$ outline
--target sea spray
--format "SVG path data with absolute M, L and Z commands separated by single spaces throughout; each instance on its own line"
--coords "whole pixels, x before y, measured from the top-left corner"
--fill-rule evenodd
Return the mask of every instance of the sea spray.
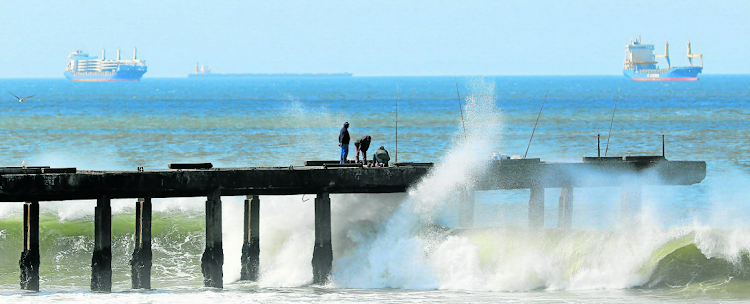
M 432 289 L 440 286 L 439 278 L 425 253 L 427 248 L 442 240 L 425 237 L 435 234 L 419 234 L 420 230 L 429 229 L 434 224 L 447 225 L 451 222 L 455 223 L 455 218 L 447 208 L 457 209 L 456 203 L 460 191 L 473 191 L 473 182 L 477 174 L 484 172 L 486 161 L 492 153 L 493 141 L 499 139 L 502 127 L 501 118 L 494 101 L 494 84 L 479 79 L 472 83 L 472 91 L 467 99 L 466 108 L 466 136 L 458 133 L 454 138 L 454 145 L 437 163 L 434 169 L 414 187 L 409 190 L 407 197 L 392 217 L 379 225 L 377 234 L 373 239 L 364 241 L 357 250 L 334 261 L 334 280 L 338 286 L 366 288 L 387 288 Z
M 307 285 L 312 282 L 312 250 L 314 242 L 314 210 L 311 200 L 315 199 L 314 195 L 281 196 L 260 196 L 260 244 L 261 250 L 259 287 L 295 287 Z M 332 240 L 334 257 L 345 256 L 364 241 L 369 240 L 374 233 L 376 225 L 391 215 L 403 198 L 403 194 L 335 194 L 330 196 L 332 213 Z
M 282 144 L 293 146 L 292 152 L 287 155 L 289 159 L 300 160 L 292 165 L 302 165 L 304 160 L 322 160 L 323 155 L 329 155 L 336 156 L 335 152 L 338 148 L 335 140 L 338 130 L 346 119 L 341 113 L 332 113 L 330 110 L 323 106 L 312 107 L 295 98 L 287 97 L 291 100 L 284 104 L 284 113 L 279 123 L 283 128 L 294 130 Z M 334 134 L 328 137 L 319 136 L 322 130 L 331 129 Z
M 274 197 L 260 196 L 260 203 L 260 271 L 259 286 L 268 287 L 294 287 L 309 284 L 312 280 L 312 268 L 311 264 L 314 238 L 314 206 L 310 200 L 315 197 L 307 195 L 307 201 L 303 201 L 303 196 L 294 196 Z

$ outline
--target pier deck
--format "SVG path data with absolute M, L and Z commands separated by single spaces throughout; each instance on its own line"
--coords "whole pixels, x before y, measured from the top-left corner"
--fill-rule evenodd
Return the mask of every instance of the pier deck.
M 212 191 L 220 190 L 222 196 L 315 194 L 320 192 L 335 193 L 382 193 L 405 192 L 408 187 L 427 174 L 434 165 L 422 163 L 376 168 L 324 166 L 253 167 L 195 169 L 176 169 L 132 171 L 77 171 L 73 173 L 57 173 L 52 169 L 0 172 L 0 202 L 45 201 L 96 199 L 105 196 L 112 198 L 152 198 L 205 196 Z M 705 178 L 706 164 L 701 161 L 672 161 L 648 159 L 623 160 L 619 158 L 584 161 L 579 163 L 558 163 L 542 162 L 536 159 L 488 161 L 477 184 L 477 190 L 581 187 L 619 186 L 636 182 L 649 185 L 689 185 L 699 183 Z

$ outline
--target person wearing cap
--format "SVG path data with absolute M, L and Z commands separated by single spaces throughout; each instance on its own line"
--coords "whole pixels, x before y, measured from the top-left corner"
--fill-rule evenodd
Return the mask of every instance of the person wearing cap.
M 348 148 L 350 140 L 350 136 L 348 131 L 349 123 L 345 122 L 341 130 L 340 131 L 339 140 L 339 144 L 337 144 L 341 147 L 341 151 L 340 164 L 344 164 L 347 162 L 348 152 Z
M 388 162 L 390 159 L 389 154 L 387 150 L 385 150 L 384 146 L 380 146 L 373 155 L 373 165 L 376 167 L 388 167 Z
M 362 160 L 363 164 L 367 165 L 367 160 L 366 153 L 369 148 L 371 142 L 371 138 L 369 135 L 365 135 L 354 142 L 355 150 L 356 154 L 355 155 L 355 162 L 359 163 L 359 155 L 361 150 L 362 156 Z

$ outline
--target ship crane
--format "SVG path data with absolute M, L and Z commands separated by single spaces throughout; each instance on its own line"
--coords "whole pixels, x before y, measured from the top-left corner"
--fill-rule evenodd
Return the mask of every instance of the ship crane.
M 687 43 L 687 56 L 689 60 L 691 68 L 693 65 L 693 58 L 700 57 L 701 63 L 700 67 L 703 67 L 703 58 L 702 54 L 692 54 L 691 49 L 691 44 L 689 40 Z
M 663 55 L 654 55 L 654 57 L 659 58 L 665 58 L 668 64 L 668 69 L 672 68 L 671 67 L 671 65 L 669 57 L 669 53 L 668 42 L 665 42 L 665 54 Z M 688 49 L 689 51 L 689 46 Z

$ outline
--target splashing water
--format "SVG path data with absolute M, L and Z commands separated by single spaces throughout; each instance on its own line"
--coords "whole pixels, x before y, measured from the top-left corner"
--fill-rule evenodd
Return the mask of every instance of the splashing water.
M 479 79 L 474 81 L 472 87 L 473 92 L 467 97 L 466 108 L 466 134 L 455 134 L 453 146 L 437 164 L 430 174 L 409 191 L 408 196 L 392 217 L 378 227 L 378 232 L 374 239 L 363 242 L 357 250 L 336 262 L 334 266 L 334 278 L 337 285 L 346 287 L 428 289 L 440 287 L 439 278 L 429 258 L 425 258 L 425 253 L 435 240 L 425 236 L 420 232 L 435 224 L 448 225 L 449 207 L 456 207 L 460 189 L 471 189 L 473 185 L 473 176 L 483 171 L 483 167 L 492 152 L 492 140 L 499 138 L 502 127 L 501 116 L 496 107 L 494 97 L 494 84 Z

